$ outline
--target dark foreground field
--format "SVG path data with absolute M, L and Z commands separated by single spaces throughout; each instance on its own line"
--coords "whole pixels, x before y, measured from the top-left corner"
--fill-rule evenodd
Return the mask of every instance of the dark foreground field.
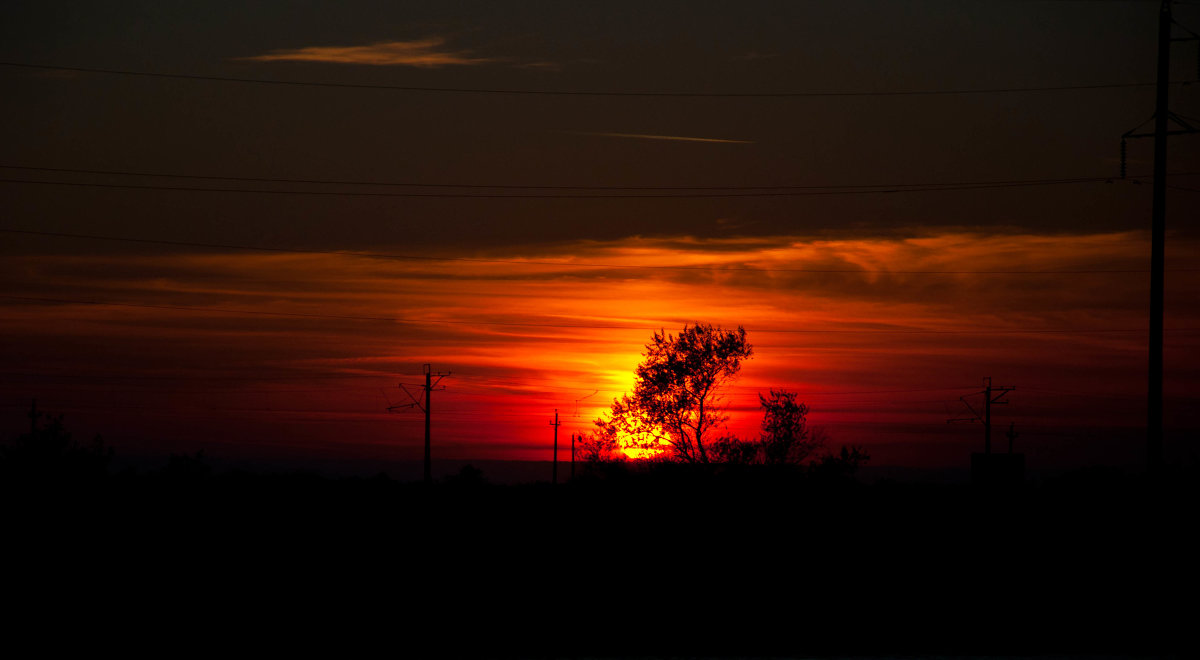
M 586 479 L 560 485 L 488 486 L 466 476 L 429 487 L 382 478 L 333 480 L 307 475 L 208 474 L 181 470 L 69 483 L 8 481 L 5 487 L 6 639 L 33 641 L 43 650 L 113 651 L 171 656 L 193 652 L 488 656 L 702 656 L 1063 653 L 1159 655 L 1188 649 L 1195 620 L 1196 554 L 1188 535 L 1195 525 L 1196 479 L 1184 474 L 1156 484 L 1106 473 L 1073 473 L 1034 485 L 987 491 L 966 485 L 928 486 L 874 484 L 754 470 L 721 473 L 675 471 Z

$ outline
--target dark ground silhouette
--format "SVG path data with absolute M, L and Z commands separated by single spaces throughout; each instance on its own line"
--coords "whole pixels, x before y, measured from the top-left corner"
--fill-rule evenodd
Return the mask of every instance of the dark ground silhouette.
M 1186 538 L 1194 525 L 1195 473 L 1178 473 L 1162 484 L 1102 471 L 1068 473 L 1058 478 L 999 489 L 954 485 L 861 484 L 843 474 L 825 474 L 781 466 L 663 466 L 641 471 L 611 465 L 566 484 L 493 485 L 474 467 L 429 487 L 385 477 L 330 479 L 307 473 L 271 474 L 213 470 L 205 455 L 176 456 L 160 468 L 72 480 L 7 479 L 3 487 L 11 635 L 34 635 L 50 649 L 76 645 L 174 653 L 179 650 L 330 650 L 341 653 L 387 650 L 402 655 L 531 656 L 668 656 L 1061 653 L 1158 654 L 1181 650 L 1192 614 L 1170 600 L 1195 592 L 1194 558 Z

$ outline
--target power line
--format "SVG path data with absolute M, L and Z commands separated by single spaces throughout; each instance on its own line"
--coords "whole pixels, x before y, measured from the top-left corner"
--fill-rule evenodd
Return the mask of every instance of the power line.
M 317 389 L 221 387 L 206 388 L 165 386 L 163 380 L 192 382 L 200 380 L 243 381 L 268 381 L 272 380 L 305 381 L 320 378 L 345 379 L 391 379 L 393 374 L 299 374 L 282 378 L 215 375 L 164 376 L 141 374 L 87 374 L 72 370 L 64 372 L 9 372 L 4 375 L 22 378 L 51 378 L 64 379 L 74 384 L 91 383 L 107 388 L 120 387 L 134 391 L 143 391 L 149 386 L 161 391 L 240 394 L 245 393 L 264 394 L 377 391 L 376 386 L 325 386 Z M 524 380 L 561 381 L 566 378 L 525 379 L 520 377 L 504 378 L 484 376 L 475 378 L 465 374 L 465 387 L 458 388 L 464 393 L 474 393 L 517 389 L 508 383 L 519 384 Z M 960 392 L 971 387 L 942 387 L 932 388 L 844 391 L 818 391 L 795 388 L 800 396 L 807 398 L 819 398 L 830 396 L 935 392 L 946 391 Z M 537 385 L 523 391 L 548 395 L 552 392 L 582 392 L 589 391 L 606 394 L 621 394 L 626 389 L 597 390 L 593 387 L 573 387 L 550 385 Z M 763 390 L 759 387 L 746 385 L 733 385 L 727 397 L 753 399 Z M 55 391 L 78 389 L 55 384 Z M 114 380 L 133 380 L 134 384 L 113 384 Z M 17 386 L 0 382 L 0 388 Z M 136 381 L 152 381 L 146 384 L 137 384 Z M 20 387 L 26 387 L 28 383 L 21 382 Z
M 255 382 L 260 381 L 280 381 L 322 379 L 332 379 L 337 380 L 363 378 L 393 378 L 392 374 L 376 373 L 343 373 L 339 374 L 325 373 L 304 373 L 289 375 L 257 375 L 251 376 L 205 373 L 188 373 L 184 375 L 132 374 L 125 372 L 119 374 L 103 373 L 81 373 L 77 368 L 65 371 L 55 371 L 23 372 L 5 371 L 3 375 L 24 378 L 62 377 L 77 380 L 103 380 L 107 381 L 120 380 L 152 380 L 157 382 L 177 380 L 196 381 L 210 380 Z
M 136 184 L 54 181 L 7 178 L 0 178 L 0 182 L 35 185 L 175 192 L 241 193 L 252 194 L 395 198 L 500 199 L 667 199 L 692 198 L 744 198 L 855 195 L 1000 189 L 1021 187 L 1114 182 L 1115 177 L 1089 177 L 1078 179 L 1051 179 L 1007 182 L 948 185 L 932 185 L 921 187 L 905 184 L 889 187 L 855 188 L 806 190 L 711 192 L 692 192 L 647 194 L 637 193 L 507 193 L 409 192 L 303 190 L 289 190 L 254 188 L 228 188 L 189 186 L 159 186 Z
M 939 188 L 953 186 L 998 185 L 1035 185 L 1049 183 L 1079 183 L 1116 180 L 1112 176 L 1067 177 L 1032 179 L 904 183 L 863 184 L 765 185 L 696 186 L 678 185 L 633 186 L 599 185 L 516 185 L 512 184 L 350 180 L 233 176 L 228 175 L 192 174 L 140 171 L 52 167 L 0 164 L 0 168 L 42 172 L 199 180 L 351 186 L 475 189 L 523 190 L 638 191 L 727 191 L 818 190 L 918 188 Z M 1196 176 L 1199 172 L 1176 172 L 1172 176 Z M 1147 179 L 1151 175 L 1128 175 L 1126 179 Z
M 1105 393 L 1092 393 L 1075 391 L 1071 391 L 1034 387 L 1026 387 L 1027 390 L 1054 394 L 1065 396 L 1092 398 L 1104 398 L 1128 400 L 1141 401 L 1145 398 L 1143 395 L 1128 395 Z
M 271 377 L 247 377 L 234 375 L 178 376 L 165 377 L 141 374 L 123 374 L 119 376 L 81 374 L 76 371 L 55 373 L 9 373 L 5 375 L 23 378 L 58 378 L 67 380 L 74 385 L 54 384 L 54 391 L 94 392 L 98 388 L 109 390 L 116 388 L 123 391 L 142 392 L 151 387 L 159 391 L 175 393 L 219 393 L 235 395 L 252 394 L 264 395 L 306 393 L 354 392 L 376 392 L 377 386 L 329 386 L 318 388 L 273 388 L 164 386 L 162 380 L 188 381 L 201 380 L 241 381 L 269 381 Z M 939 392 L 958 392 L 975 389 L 969 386 L 952 387 L 841 391 L 821 391 L 791 388 L 806 400 L 835 396 Z M 1026 386 L 1026 390 L 1076 397 L 1117 399 L 1139 401 L 1144 398 L 1139 395 L 1070 391 Z M 316 378 L 355 379 L 378 379 L 391 378 L 392 374 L 300 374 L 286 377 L 286 381 L 306 381 Z M 475 379 L 466 374 L 465 381 L 473 386 L 459 389 L 468 394 L 513 389 L 509 386 L 488 382 L 497 379 L 490 377 Z M 595 388 L 540 385 L 526 391 L 533 394 L 549 394 L 553 392 L 580 392 Z M 734 391 L 724 396 L 752 400 L 763 390 L 759 387 L 742 385 L 733 387 Z M 113 380 L 153 381 L 153 384 L 113 384 Z M 28 383 L 13 384 L 0 382 L 0 388 L 29 387 Z M 626 390 L 598 390 L 606 394 L 619 394 Z M 1194 397 L 1166 397 L 1172 400 L 1194 400 Z M 507 382 L 519 382 L 515 379 L 498 379 Z M 944 399 L 930 399 L 929 402 L 940 402 Z M 527 413 L 532 417 L 541 413 Z
M 711 271 L 740 271 L 770 273 L 852 274 L 956 275 L 1061 275 L 1128 274 L 1147 273 L 1146 269 L 1017 270 L 914 270 L 846 269 L 764 268 L 744 266 L 709 266 L 625 264 L 460 257 L 444 257 L 391 253 L 359 252 L 339 250 L 324 250 L 242 245 L 243 244 L 180 241 L 16 229 L 0 227 L 0 233 L 48 237 L 107 241 L 180 247 L 199 247 L 213 249 L 230 249 L 276 253 L 314 255 L 331 255 L 370 259 L 405 260 L 436 262 L 460 262 L 490 264 L 549 266 L 567 268 L 639 269 L 656 270 Z M 1172 272 L 1200 272 L 1200 269 L 1172 269 Z
M 192 373 L 181 375 L 169 375 L 122 372 L 118 374 L 81 372 L 77 369 L 47 371 L 43 369 L 37 372 L 19 371 L 4 371 L 3 376 L 18 378 L 64 379 L 71 382 L 91 381 L 103 381 L 110 386 L 115 381 L 151 381 L 154 387 L 163 388 L 163 381 L 208 381 L 213 380 L 247 382 L 334 380 L 370 379 L 393 381 L 395 373 L 299 373 L 285 376 L 273 375 L 266 376 L 260 375 L 250 376 L 234 374 Z M 520 383 L 527 380 L 561 382 L 564 378 L 511 377 L 480 376 L 472 378 L 468 376 L 465 388 L 460 391 L 471 391 L 472 386 L 481 389 L 516 389 L 510 383 Z M 536 390 L 554 390 L 568 392 L 582 392 L 594 390 L 590 387 L 569 387 L 550 385 L 537 385 Z M 318 391 L 340 391 L 375 390 L 375 387 L 343 387 L 325 386 Z M 239 387 L 233 389 L 226 387 L 219 389 L 206 389 L 197 391 L 255 391 Z M 598 390 L 607 393 L 618 393 L 625 390 Z M 257 391 L 274 392 L 286 390 L 264 389 Z
M 868 91 L 741 92 L 708 92 L 561 90 L 414 86 L 285 80 L 226 76 L 170 73 L 87 67 L 62 66 L 16 62 L 0 62 L 0 66 L 29 69 L 154 78 L 304 87 L 400 91 L 409 92 L 495 95 L 660 98 L 814 98 L 927 96 L 1116 89 L 1152 87 L 1156 83 L 1115 83 L 1072 85 L 996 87 L 992 88 Z
M 972 389 L 972 385 L 963 387 L 910 388 L 904 389 L 862 390 L 856 391 L 829 391 L 807 390 L 800 388 L 788 388 L 796 390 L 798 396 L 805 397 L 836 395 L 892 394 L 899 393 L 916 393 L 950 391 L 955 392 Z M 761 389 L 748 386 L 743 386 L 744 389 L 752 389 L 756 391 L 761 391 Z
M 109 382 L 92 382 L 97 380 L 75 376 L 70 379 L 71 385 L 53 384 L 53 390 L 56 394 L 62 392 L 95 392 L 101 390 L 105 392 L 119 391 L 154 394 L 171 393 L 202 393 L 241 396 L 246 395 L 250 396 L 300 393 L 327 394 L 341 392 L 378 392 L 379 388 L 367 386 L 351 387 L 334 387 L 315 389 L 280 389 L 213 387 L 206 388 L 184 387 L 163 387 L 157 384 L 151 389 L 149 385 L 127 384 L 115 385 Z M 10 384 L 0 383 L 0 389 L 16 389 L 25 390 L 29 389 L 29 383 Z M 294 380 L 305 380 L 299 377 Z
M 578 324 L 568 324 L 474 320 L 418 319 L 395 317 L 344 315 L 221 308 L 180 305 L 168 305 L 9 295 L 0 295 L 0 299 L 47 304 L 71 304 L 112 307 L 158 309 L 162 310 L 300 318 L 386 322 L 417 325 L 430 324 L 445 324 L 491 326 L 537 327 L 572 329 L 592 329 L 653 331 L 661 329 L 662 323 L 654 327 Z M 873 329 L 754 329 L 759 333 L 786 334 L 870 334 L 893 335 L 1026 335 L 1054 334 L 1071 335 L 1141 333 L 1144 329 L 1035 329 L 1013 330 L 895 330 Z M 1198 332 L 1200 328 L 1176 328 L 1173 332 L 1183 333 Z

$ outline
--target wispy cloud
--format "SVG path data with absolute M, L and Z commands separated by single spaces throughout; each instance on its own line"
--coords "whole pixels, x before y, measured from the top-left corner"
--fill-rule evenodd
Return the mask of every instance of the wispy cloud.
M 613 132 L 596 132 L 572 131 L 573 134 L 607 137 L 675 141 L 711 143 L 744 144 L 754 144 L 754 141 L 713 138 L 648 134 Z
M 498 248 L 486 253 L 444 254 L 445 261 L 369 258 L 352 254 L 209 252 L 148 254 L 31 254 L 0 259 L 0 277 L 21 300 L 0 298 L 1 392 L 24 396 L 42 392 L 60 404 L 121 410 L 132 399 L 167 416 L 169 433 L 154 426 L 141 406 L 123 420 L 123 432 L 158 443 L 169 434 L 172 452 L 249 425 L 289 438 L 281 419 L 310 419 L 297 433 L 328 452 L 376 452 L 405 438 L 395 452 L 420 451 L 420 418 L 383 414 L 399 375 L 419 373 L 422 362 L 454 372 L 453 395 L 443 398 L 445 456 L 463 459 L 543 457 L 545 418 L 511 411 L 575 409 L 560 432 L 587 431 L 615 396 L 628 390 L 650 332 L 698 321 L 748 328 L 756 354 L 729 392 L 731 433 L 755 438 L 761 421 L 757 393 L 776 386 L 797 390 L 839 442 L 869 443 L 879 460 L 917 460 L 901 445 L 887 453 L 887 443 L 911 441 L 901 425 L 917 424 L 924 441 L 945 427 L 946 407 L 978 387 L 977 374 L 991 372 L 1021 387 L 1020 424 L 1054 426 L 1081 414 L 1077 398 L 1052 397 L 1046 392 L 1099 392 L 1131 397 L 1129 406 L 1085 407 L 1086 423 L 1116 427 L 1143 424 L 1136 376 L 1144 366 L 1144 274 L 1078 272 L 1144 268 L 1145 233 L 993 234 L 944 230 L 893 236 L 644 237 Z M 1184 304 L 1169 308 L 1170 392 L 1187 393 L 1200 359 L 1193 346 L 1200 312 Z M 1185 302 L 1200 297 L 1200 275 L 1182 271 L 1172 275 L 1172 293 Z M 1179 256 L 1196 253 L 1196 240 L 1173 241 Z M 1074 275 L 1019 275 L 1010 271 L 1077 271 Z
M 474 57 L 469 50 L 451 50 L 443 48 L 446 40 L 442 37 L 432 37 L 408 41 L 390 41 L 358 46 L 313 46 L 295 49 L 274 50 L 269 53 L 237 59 L 257 61 L 297 61 L 384 66 L 408 66 L 426 68 L 434 68 L 451 65 L 477 65 L 497 61 L 492 58 Z

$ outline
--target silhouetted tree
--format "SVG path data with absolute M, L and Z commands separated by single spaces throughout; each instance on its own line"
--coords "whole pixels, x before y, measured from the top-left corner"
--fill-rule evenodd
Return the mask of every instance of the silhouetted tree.
M 39 482 L 44 483 L 65 481 L 76 483 L 104 478 L 114 450 L 106 446 L 98 434 L 89 445 L 75 442 L 64 426 L 62 415 L 52 415 L 31 411 L 32 421 L 30 433 L 22 434 L 13 442 L 0 447 L 0 472 L 7 480 L 30 483 Z
M 747 465 L 758 464 L 762 462 L 762 449 L 759 443 L 743 441 L 735 436 L 724 436 L 710 442 L 709 453 L 712 461 L 734 465 Z
M 760 439 L 763 463 L 772 465 L 789 464 L 801 464 L 819 445 L 819 441 L 811 439 L 807 422 L 808 406 L 796 400 L 797 393 L 784 390 L 771 389 L 768 396 L 758 395 L 764 414 L 761 424 L 761 434 Z
M 720 408 L 720 388 L 738 373 L 742 361 L 752 357 L 752 346 L 747 342 L 745 329 L 723 330 L 708 324 L 686 326 L 678 336 L 656 331 L 646 349 L 643 361 L 637 368 L 634 391 L 614 401 L 608 418 L 595 421 L 600 434 L 651 449 L 669 447 L 672 459 L 690 463 L 707 463 L 712 460 L 705 442 L 727 419 Z
M 807 422 L 808 405 L 796 400 L 796 393 L 785 390 L 771 389 L 768 396 L 758 394 L 763 411 L 760 438 L 756 441 L 743 440 L 734 436 L 725 436 L 712 442 L 709 453 L 713 461 L 730 464 L 801 465 L 822 443 L 821 439 L 811 434 Z
M 819 457 L 810 467 L 810 472 L 816 477 L 826 479 L 847 479 L 853 475 L 859 467 L 869 461 L 869 454 L 862 448 L 855 446 L 847 446 L 843 445 L 838 453 L 827 453 Z
M 586 464 L 592 464 L 608 462 L 621 458 L 615 454 L 619 448 L 615 433 L 608 427 L 599 429 L 595 433 L 589 434 L 580 433 L 576 446 L 576 459 Z

